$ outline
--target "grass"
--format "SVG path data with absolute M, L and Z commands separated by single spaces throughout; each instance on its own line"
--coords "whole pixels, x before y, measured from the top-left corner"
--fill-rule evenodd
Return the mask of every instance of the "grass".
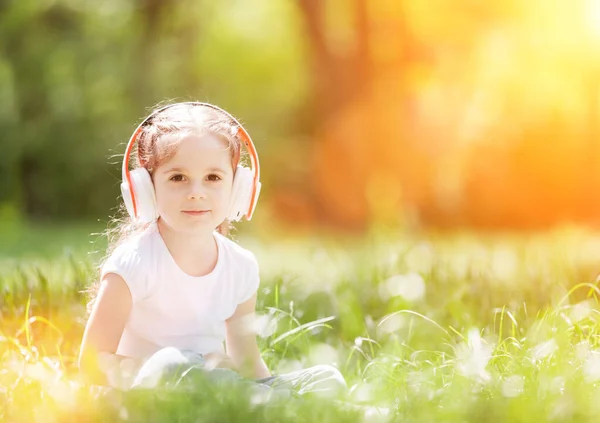
M 57 249 L 57 255 L 0 260 L 0 289 L 2 293 L 0 333 L 0 422 L 114 421 L 320 421 L 487 422 L 529 421 L 592 422 L 600 412 L 600 319 L 595 278 L 600 271 L 600 234 L 571 227 L 544 233 L 491 235 L 467 233 L 437 234 L 373 233 L 361 240 L 312 238 L 278 242 L 240 236 L 240 243 L 255 252 L 261 264 L 262 283 L 259 294 L 259 342 L 268 366 L 276 373 L 322 363 L 337 365 L 350 385 L 350 395 L 344 403 L 305 398 L 282 402 L 263 402 L 242 391 L 201 389 L 183 394 L 177 391 L 105 392 L 81 384 L 73 365 L 85 320 L 85 300 L 80 293 L 95 275 L 95 261 L 81 249 Z M 375 407 L 389 410 L 389 416 L 382 416 Z

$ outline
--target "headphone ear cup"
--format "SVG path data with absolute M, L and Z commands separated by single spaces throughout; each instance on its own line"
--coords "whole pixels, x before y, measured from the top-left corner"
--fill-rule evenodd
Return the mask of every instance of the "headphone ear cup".
M 244 166 L 238 165 L 234 178 L 233 183 L 230 207 L 229 215 L 228 219 L 231 221 L 238 221 L 247 213 L 250 206 L 253 184 L 253 180 L 254 178 L 252 170 Z
M 121 192 L 123 201 L 125 205 L 127 211 L 130 217 L 135 218 L 135 216 L 132 197 L 131 194 L 131 190 L 129 185 L 126 180 L 121 183 Z
M 261 189 L 261 184 L 259 180 L 256 185 L 256 190 L 254 202 L 252 205 L 248 219 L 249 220 L 250 220 L 253 214 L 257 204 Z
M 158 213 L 154 188 L 150 175 L 145 168 L 138 168 L 130 172 L 131 186 L 125 180 L 121 185 L 121 189 L 124 202 L 129 215 L 135 219 L 145 223 L 154 222 L 158 217 Z M 132 191 L 135 196 L 135 200 L 137 208 L 137 216 L 135 216 L 133 202 Z

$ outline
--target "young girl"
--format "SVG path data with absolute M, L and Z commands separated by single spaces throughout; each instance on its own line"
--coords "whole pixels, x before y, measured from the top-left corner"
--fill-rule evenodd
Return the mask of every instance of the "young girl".
M 126 389 L 136 386 L 156 386 L 175 374 L 180 376 L 192 367 L 215 377 L 242 378 L 275 387 L 283 386 L 301 393 L 318 391 L 338 394 L 346 389 L 343 377 L 333 366 L 319 366 L 286 375 L 272 376 L 261 357 L 252 326 L 259 283 L 259 270 L 255 255 L 224 236 L 231 221 L 252 217 L 260 190 L 258 155 L 247 132 L 234 118 L 222 109 L 206 103 L 188 102 L 173 104 L 156 110 L 141 123 L 130 139 L 124 158 L 122 192 L 125 205 L 130 217 L 122 226 L 120 239 L 101 268 L 100 285 L 83 337 L 79 360 L 79 367 L 92 383 L 115 385 Z M 243 145 L 250 156 L 251 168 L 239 165 Z M 130 156 L 136 143 L 137 168 L 129 171 Z

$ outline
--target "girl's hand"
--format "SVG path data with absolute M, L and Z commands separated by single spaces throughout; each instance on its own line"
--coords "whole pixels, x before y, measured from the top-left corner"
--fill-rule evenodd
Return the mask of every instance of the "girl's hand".
M 224 368 L 236 371 L 237 373 L 237 369 L 229 356 L 225 354 L 216 352 L 204 355 L 205 362 L 206 362 L 205 366 L 207 370 L 211 370 L 217 368 Z

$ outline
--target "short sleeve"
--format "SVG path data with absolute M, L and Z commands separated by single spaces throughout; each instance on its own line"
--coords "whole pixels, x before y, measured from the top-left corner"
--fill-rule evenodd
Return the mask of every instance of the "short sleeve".
M 250 256 L 250 260 L 248 260 L 244 281 L 240 289 L 240 294 L 238 298 L 238 304 L 242 304 L 251 298 L 257 291 L 259 287 L 260 281 L 259 272 L 259 268 L 258 263 L 255 256 L 251 252 Z
M 117 248 L 109 257 L 101 267 L 101 280 L 107 273 L 113 273 L 121 276 L 129 288 L 132 298 L 132 302 L 135 303 L 145 298 L 147 294 L 147 279 L 144 275 L 140 256 L 137 252 L 122 248 Z

